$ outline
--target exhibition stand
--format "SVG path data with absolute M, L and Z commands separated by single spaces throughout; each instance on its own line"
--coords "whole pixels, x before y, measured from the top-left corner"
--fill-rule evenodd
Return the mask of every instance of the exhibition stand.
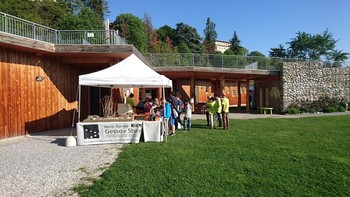
M 141 132 L 143 135 L 145 142 L 159 142 L 163 141 L 162 131 L 161 126 L 161 121 L 132 121 L 130 122 L 81 122 L 77 123 L 77 144 L 80 145 L 105 144 L 108 143 L 139 143 L 141 139 Z
M 114 117 L 103 117 L 103 118 L 91 121 L 88 120 L 80 121 L 81 86 L 88 86 L 110 88 L 157 88 L 162 87 L 163 91 L 163 98 L 165 98 L 164 92 L 164 88 L 172 88 L 172 81 L 164 76 L 157 73 L 144 63 L 136 56 L 133 54 L 127 58 L 120 62 L 108 68 L 92 73 L 79 76 L 79 104 L 77 130 L 77 144 L 80 145 L 101 144 L 108 143 L 140 143 L 141 134 L 143 134 L 145 142 L 151 141 L 160 142 L 163 140 L 162 121 L 146 121 L 134 120 L 134 119 L 114 121 Z

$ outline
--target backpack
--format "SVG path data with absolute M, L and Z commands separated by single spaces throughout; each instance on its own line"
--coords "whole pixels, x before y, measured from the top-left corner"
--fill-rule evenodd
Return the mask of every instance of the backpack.
M 183 104 L 182 100 L 178 100 L 179 112 L 182 112 L 184 108 L 184 102 Z

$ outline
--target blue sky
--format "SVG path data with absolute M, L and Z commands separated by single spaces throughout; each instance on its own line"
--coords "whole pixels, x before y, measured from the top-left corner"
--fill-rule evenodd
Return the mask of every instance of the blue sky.
M 238 36 L 241 41 L 241 45 L 251 51 L 259 51 L 267 56 L 270 49 L 276 47 L 280 44 L 286 45 L 285 43 L 296 37 L 297 31 L 306 32 L 312 34 L 321 33 L 327 29 L 333 34 L 333 38 L 338 40 L 336 49 L 350 53 L 350 0 L 221 0 L 215 1 L 195 0 L 191 1 L 179 0 L 175 1 L 165 0 L 109 0 L 109 5 L 110 13 L 108 17 L 111 23 L 117 16 L 123 13 L 130 13 L 142 19 L 145 13 L 151 16 L 153 27 L 159 28 L 164 25 L 168 25 L 174 28 L 176 24 L 182 22 L 196 28 L 198 33 L 203 37 L 203 33 L 208 16 L 216 25 L 215 29 L 218 35 L 218 40 L 229 41 L 233 36 L 233 32 L 236 31 Z

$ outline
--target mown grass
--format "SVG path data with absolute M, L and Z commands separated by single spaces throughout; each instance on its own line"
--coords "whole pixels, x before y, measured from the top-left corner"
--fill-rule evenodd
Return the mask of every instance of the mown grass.
M 169 137 L 167 143 L 143 143 L 126 145 L 116 162 L 103 174 L 101 179 L 96 182 L 87 190 L 79 194 L 83 196 L 350 196 L 350 116 L 337 116 L 335 117 L 325 117 L 294 119 L 267 119 L 245 120 L 231 120 L 229 131 L 218 129 L 214 130 L 206 128 L 205 122 L 200 120 L 194 121 L 192 131 L 186 133 L 179 131 L 176 136 Z

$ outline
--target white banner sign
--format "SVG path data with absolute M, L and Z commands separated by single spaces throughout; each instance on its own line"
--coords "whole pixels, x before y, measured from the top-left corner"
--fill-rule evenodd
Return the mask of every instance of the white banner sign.
M 80 145 L 96 144 L 111 143 L 139 143 L 141 135 L 142 129 L 142 121 L 136 121 L 134 122 L 81 122 L 77 123 L 77 144 Z

